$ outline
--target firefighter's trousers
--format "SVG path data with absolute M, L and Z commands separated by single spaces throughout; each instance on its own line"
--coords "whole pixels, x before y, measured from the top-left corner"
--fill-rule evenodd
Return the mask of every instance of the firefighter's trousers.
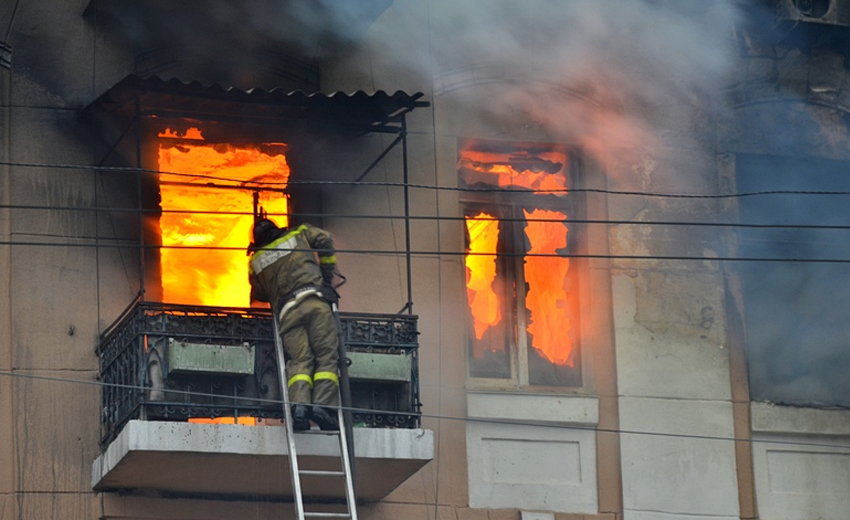
M 281 336 L 285 350 L 290 359 L 287 363 L 287 373 L 290 401 L 294 403 L 315 404 L 327 406 L 339 406 L 338 354 L 338 340 L 336 324 L 330 304 L 316 295 L 311 295 L 306 297 L 286 313 L 281 324 Z

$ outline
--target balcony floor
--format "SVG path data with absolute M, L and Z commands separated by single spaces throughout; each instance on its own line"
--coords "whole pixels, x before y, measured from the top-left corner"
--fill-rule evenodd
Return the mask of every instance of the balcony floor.
M 95 491 L 135 491 L 177 496 L 217 495 L 234 497 L 247 496 L 286 500 L 292 496 L 288 452 L 284 428 L 279 426 L 252 426 L 131 420 L 92 466 L 92 486 Z M 433 431 L 420 429 L 356 428 L 354 432 L 356 463 L 356 489 L 358 500 L 368 502 L 381 500 L 434 457 Z M 338 469 L 339 449 L 337 436 L 311 433 L 300 433 L 295 436 L 301 469 Z M 302 488 L 305 496 L 323 500 L 343 499 L 342 478 L 303 477 Z

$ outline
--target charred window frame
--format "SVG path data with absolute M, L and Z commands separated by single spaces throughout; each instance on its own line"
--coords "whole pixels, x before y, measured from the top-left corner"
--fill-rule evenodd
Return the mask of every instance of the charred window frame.
M 580 324 L 580 289 L 582 260 L 567 257 L 570 252 L 577 251 L 582 231 L 563 220 L 583 218 L 584 200 L 580 193 L 535 193 L 533 189 L 499 188 L 485 181 L 470 183 L 464 181 L 464 150 L 476 149 L 535 159 L 539 151 L 562 153 L 565 158 L 563 172 L 568 187 L 577 185 L 578 162 L 573 153 L 562 146 L 547 144 L 461 141 L 458 168 L 461 187 L 468 188 L 461 200 L 465 237 L 465 264 L 467 288 L 468 329 L 467 333 L 468 375 L 472 384 L 479 387 L 535 389 L 583 387 Z M 546 270 L 548 289 L 565 291 L 553 306 L 555 315 L 566 316 L 569 322 L 554 324 L 552 314 L 539 319 L 530 308 L 530 292 L 542 290 L 531 282 L 531 269 Z M 487 266 L 493 279 L 489 286 L 493 293 L 482 297 L 469 285 L 485 281 L 470 282 L 474 274 L 468 262 L 474 257 Z M 473 309 L 475 297 L 498 299 L 498 319 L 491 316 L 491 324 L 485 327 L 475 318 Z M 546 226 L 554 244 L 565 234 L 555 253 L 541 253 L 529 237 L 532 226 Z M 530 329 L 530 325 L 544 326 L 561 345 L 555 354 L 546 354 Z M 489 234 L 490 250 L 477 249 L 474 243 L 480 234 Z M 571 345 L 569 356 L 557 358 L 564 353 L 564 341 Z M 565 275 L 556 273 L 566 268 Z

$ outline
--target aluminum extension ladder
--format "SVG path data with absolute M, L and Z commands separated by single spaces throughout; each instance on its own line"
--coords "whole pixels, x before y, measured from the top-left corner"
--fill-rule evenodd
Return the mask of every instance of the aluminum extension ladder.
M 281 387 L 281 393 L 283 400 L 283 407 L 290 465 L 293 495 L 298 520 L 317 519 L 346 519 L 357 520 L 356 503 L 351 463 L 349 456 L 348 442 L 344 420 L 343 407 L 337 409 L 339 431 L 320 431 L 310 430 L 304 433 L 331 435 L 338 437 L 340 447 L 341 471 L 300 469 L 297 456 L 285 367 L 283 345 L 280 337 L 277 316 L 272 316 Z M 305 511 L 304 502 L 301 486 L 301 476 L 312 476 L 330 478 L 345 478 L 346 513 L 309 511 Z

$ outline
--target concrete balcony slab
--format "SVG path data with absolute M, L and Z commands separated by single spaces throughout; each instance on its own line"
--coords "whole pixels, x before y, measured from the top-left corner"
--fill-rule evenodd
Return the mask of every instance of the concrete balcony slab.
M 284 428 L 279 426 L 253 426 L 134 420 L 129 422 L 92 465 L 92 486 L 95 491 L 124 491 L 179 497 L 201 496 L 238 497 L 263 497 L 282 500 L 291 499 L 292 493 L 288 451 Z M 432 431 L 419 429 L 356 428 L 354 432 L 356 492 L 358 499 L 367 502 L 379 501 L 434 458 L 434 436 Z M 318 433 L 296 433 L 299 466 L 303 469 L 339 469 L 339 444 L 336 436 Z M 302 486 L 305 497 L 328 501 L 344 498 L 342 478 L 331 480 L 327 477 L 303 477 Z

